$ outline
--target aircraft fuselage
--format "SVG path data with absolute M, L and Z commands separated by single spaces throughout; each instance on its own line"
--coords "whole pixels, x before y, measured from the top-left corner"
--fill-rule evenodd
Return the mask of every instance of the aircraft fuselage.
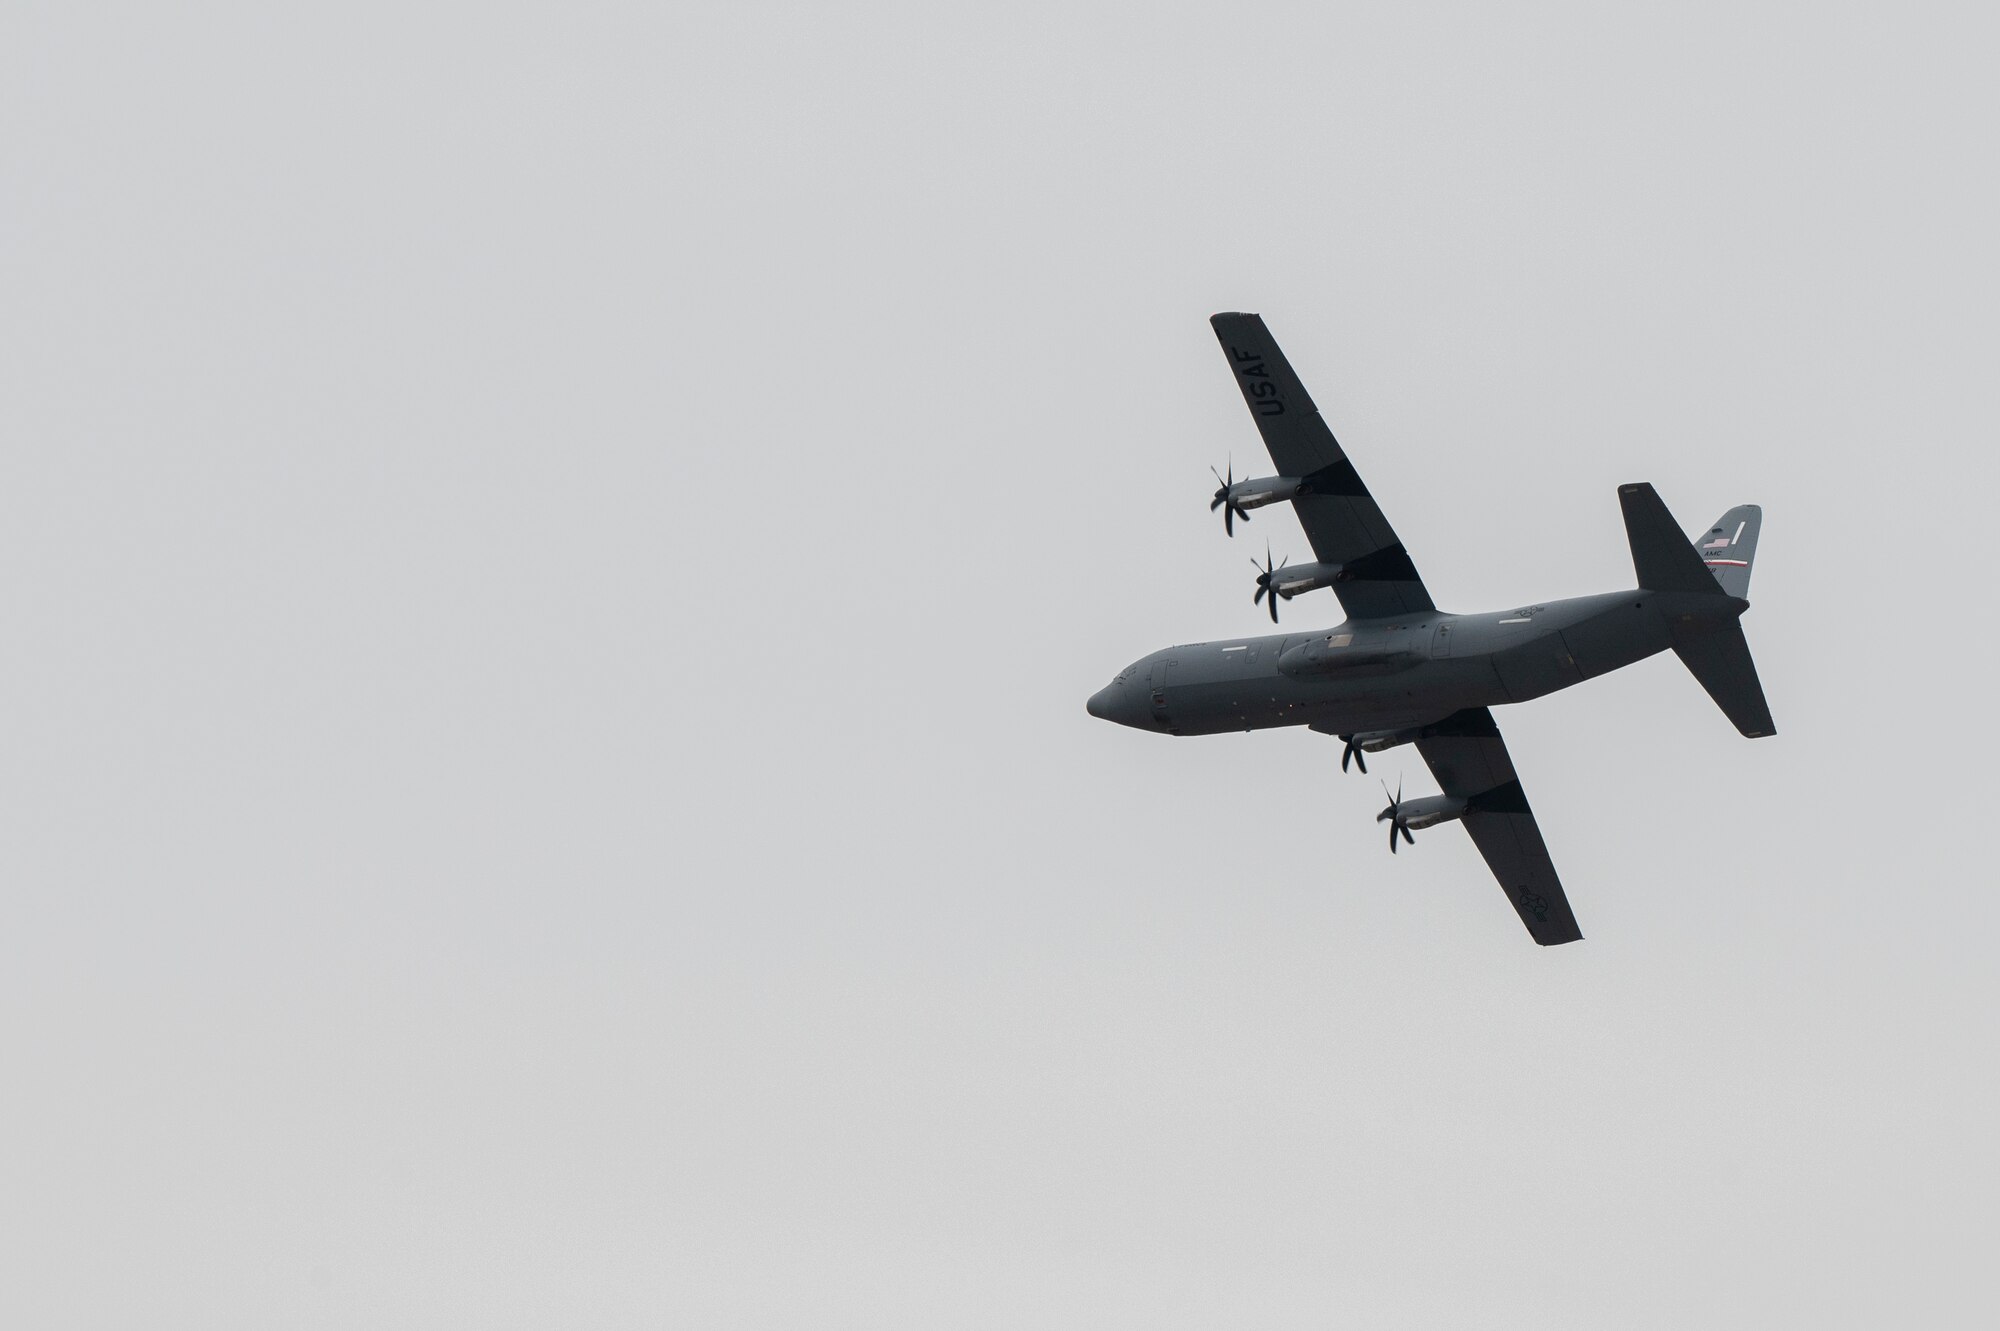
M 1330 733 L 1400 730 L 1431 724 L 1464 709 L 1525 702 L 1662 652 L 1682 633 L 1706 629 L 1709 620 L 1738 618 L 1749 604 L 1738 598 L 1633 590 L 1524 606 L 1502 612 L 1462 615 L 1433 611 L 1405 616 L 1347 621 L 1335 628 L 1176 646 L 1157 651 L 1133 663 L 1088 701 L 1090 714 L 1140 729 L 1180 736 L 1302 725 Z

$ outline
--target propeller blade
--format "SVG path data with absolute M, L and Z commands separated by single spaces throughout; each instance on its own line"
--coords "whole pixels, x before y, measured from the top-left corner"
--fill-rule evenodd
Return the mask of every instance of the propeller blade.
M 1260 583 L 1253 595 L 1253 604 L 1261 604 L 1266 594 L 1266 587 Z
M 1407 824 L 1400 816 L 1400 809 L 1403 781 L 1399 775 L 1399 782 L 1395 794 L 1391 797 L 1391 807 L 1383 812 L 1389 824 L 1389 847 L 1393 855 L 1398 851 L 1398 832 L 1406 844 L 1414 844 L 1414 838 Z M 1385 780 L 1382 784 L 1385 795 L 1389 795 Z
M 1211 464 L 1210 471 L 1220 485 L 1209 506 L 1211 513 L 1220 507 L 1224 510 L 1226 535 L 1233 536 L 1233 523 L 1238 516 L 1248 521 L 1247 512 L 1235 502 L 1231 493 L 1233 486 L 1233 459 L 1225 473 L 1216 473 Z
M 1274 625 L 1279 622 L 1278 609 L 1278 596 L 1274 593 L 1269 597 L 1268 608 L 1271 621 Z

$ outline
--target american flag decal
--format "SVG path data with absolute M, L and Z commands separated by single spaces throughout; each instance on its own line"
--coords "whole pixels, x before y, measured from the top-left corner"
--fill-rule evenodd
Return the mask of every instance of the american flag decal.
M 1705 551 L 1727 548 L 1733 543 L 1731 539 L 1725 536 L 1708 542 L 1700 547 Z

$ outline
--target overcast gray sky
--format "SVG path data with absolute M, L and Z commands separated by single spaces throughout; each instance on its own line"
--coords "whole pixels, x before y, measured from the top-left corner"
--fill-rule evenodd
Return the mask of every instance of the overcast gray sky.
M 1996 907 L 1990 765 L 1996 324 L 1993 25 L 1964 6 L 1412 6 L 13 4 L 0 11 L 0 880 L 0 1321 L 34 1327 L 1479 1327 L 1992 1324 Z M 1538 950 L 1455 829 L 1384 854 L 1375 781 L 1339 773 L 1337 745 L 1300 731 L 1171 741 L 1092 722 L 1082 701 L 1125 662 L 1163 644 L 1259 631 L 1247 553 L 1306 551 L 1284 511 L 1224 540 L 1206 467 L 1265 460 L 1204 319 L 1223 308 L 1262 311 L 1448 609 L 1485 609 L 1630 585 L 1616 484 L 1649 479 L 1690 529 L 1747 500 L 1768 514 L 1747 626 L 1781 734 L 1743 742 L 1670 656 L 1500 716 L 1588 941 Z M 1289 605 L 1289 624 L 1338 617 L 1320 592 Z M 1376 769 L 1433 788 L 1407 750 Z

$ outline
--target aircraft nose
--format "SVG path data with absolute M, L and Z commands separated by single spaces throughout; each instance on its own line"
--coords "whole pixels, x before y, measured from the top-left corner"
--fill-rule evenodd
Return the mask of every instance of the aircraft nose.
M 1123 680 L 1115 680 L 1089 697 L 1086 705 L 1088 713 L 1094 717 L 1126 725 L 1134 724 L 1133 706 L 1130 694 Z

